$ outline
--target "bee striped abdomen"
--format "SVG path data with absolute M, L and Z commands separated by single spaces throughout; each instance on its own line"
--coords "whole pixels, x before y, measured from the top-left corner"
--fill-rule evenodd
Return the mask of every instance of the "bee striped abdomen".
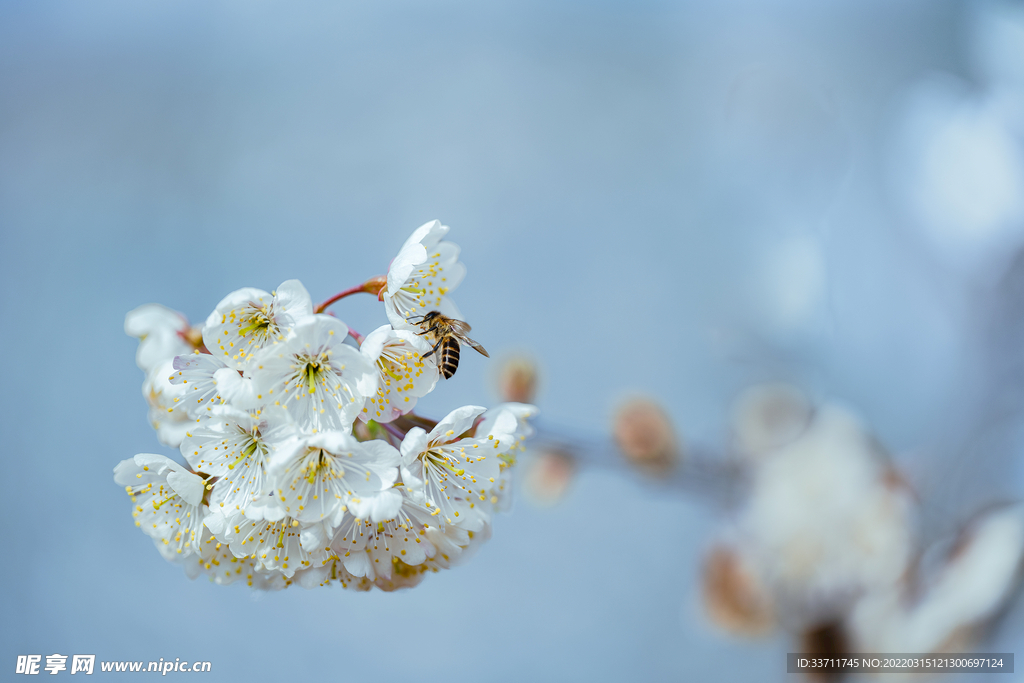
M 446 337 L 442 345 L 440 362 L 439 365 L 443 376 L 447 379 L 451 378 L 455 373 L 458 367 L 460 356 L 460 344 L 454 337 Z

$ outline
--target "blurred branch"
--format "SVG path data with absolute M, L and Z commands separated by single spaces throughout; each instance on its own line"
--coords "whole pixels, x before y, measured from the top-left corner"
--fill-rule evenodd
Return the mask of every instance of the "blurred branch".
M 539 418 L 536 425 L 537 432 L 531 441 L 530 451 L 535 453 L 554 451 L 569 455 L 580 467 L 609 471 L 616 475 L 629 477 L 645 485 L 668 492 L 681 492 L 696 498 L 703 498 L 716 505 L 731 507 L 738 502 L 747 484 L 746 468 L 740 463 L 709 447 L 688 445 L 673 467 L 657 474 L 646 472 L 629 461 L 623 452 L 609 436 L 599 436 L 545 423 Z

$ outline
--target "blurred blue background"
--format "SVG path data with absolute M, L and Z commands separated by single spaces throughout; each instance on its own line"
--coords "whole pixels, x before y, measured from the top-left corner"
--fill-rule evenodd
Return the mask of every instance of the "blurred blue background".
M 855 407 L 908 472 L 926 507 L 925 528 L 940 534 L 978 503 L 1024 494 L 1021 433 L 1024 392 L 1024 11 L 1020 3 L 926 2 L 456 2 L 30 2 L 0 3 L 0 286 L 5 327 L 0 400 L 5 449 L 2 667 L 26 653 L 95 653 L 100 660 L 200 659 L 212 661 L 216 681 L 305 676 L 430 676 L 445 680 L 782 680 L 791 643 L 784 635 L 750 644 L 712 630 L 702 614 L 696 575 L 720 514 L 710 507 L 619 472 L 584 468 L 561 505 L 545 510 L 522 504 L 496 522 L 494 537 L 469 564 L 396 594 L 294 589 L 264 596 L 187 579 L 137 532 L 111 468 L 139 451 L 165 453 L 149 426 L 124 313 L 145 302 L 160 302 L 200 322 L 230 290 L 300 278 L 317 301 L 382 272 L 412 229 L 435 217 L 450 225 L 470 273 L 454 297 L 492 355 L 527 349 L 542 368 L 540 404 L 546 422 L 602 435 L 621 396 L 640 390 L 661 400 L 687 440 L 723 444 L 733 397 L 751 382 L 784 379 Z M 436 417 L 461 404 L 494 402 L 488 362 L 474 355 L 417 410 Z M 387 321 L 380 304 L 364 296 L 334 306 L 336 314 L 364 334 Z M 989 645 L 1011 651 L 1024 631 L 1018 608 Z

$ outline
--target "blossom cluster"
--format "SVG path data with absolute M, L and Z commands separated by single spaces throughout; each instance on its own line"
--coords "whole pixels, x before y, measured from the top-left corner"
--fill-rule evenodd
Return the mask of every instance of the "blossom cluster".
M 193 327 L 182 314 L 152 303 L 127 314 L 125 332 L 139 339 L 136 362 L 146 373 L 143 391 L 160 442 L 179 449 L 187 465 L 159 454 L 141 453 L 116 465 L 114 477 L 132 499 L 135 522 L 168 561 L 182 563 L 190 577 L 207 574 L 219 584 L 243 581 L 259 589 L 279 589 L 296 582 L 307 588 L 336 582 L 347 588 L 392 590 L 417 584 L 426 572 L 450 568 L 490 536 L 492 514 L 509 505 L 511 469 L 531 430 L 526 420 L 536 412 L 532 405 L 509 403 L 490 409 L 472 405 L 456 408 L 438 422 L 413 413 L 418 400 L 432 391 L 439 379 L 435 332 L 410 322 L 430 311 L 461 318 L 449 295 L 465 276 L 457 245 L 443 239 L 449 229 L 435 220 L 416 229 L 392 262 L 386 277 L 374 278 L 315 307 L 301 282 L 289 279 L 272 292 L 246 287 L 225 296 L 201 326 Z M 321 312 L 331 303 L 352 292 L 376 293 L 390 322 L 363 337 L 333 315 Z
M 950 538 L 929 540 L 921 532 L 923 507 L 909 480 L 871 432 L 848 408 L 832 401 L 816 405 L 801 391 L 786 385 L 765 385 L 748 389 L 738 403 L 733 426 L 736 460 L 745 470 L 744 498 L 732 522 L 723 529 L 705 564 L 704 595 L 709 614 L 719 625 L 741 635 L 762 635 L 778 627 L 800 636 L 798 651 L 838 656 L 858 652 L 906 652 L 929 653 L 967 651 L 1018 591 L 1024 572 L 1024 503 L 997 503 L 981 509 Z

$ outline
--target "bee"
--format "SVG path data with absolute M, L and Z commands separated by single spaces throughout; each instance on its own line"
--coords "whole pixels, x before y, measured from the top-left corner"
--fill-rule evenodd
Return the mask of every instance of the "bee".
M 429 352 L 421 356 L 421 360 L 430 356 L 440 349 L 440 354 L 438 364 L 443 375 L 447 380 L 454 375 L 458 367 L 460 356 L 460 342 L 464 342 L 486 357 L 490 357 L 482 345 L 467 336 L 472 329 L 468 323 L 448 317 L 437 311 L 432 311 L 420 316 L 413 316 L 421 319 L 417 323 L 424 329 L 416 334 L 421 335 L 432 333 L 437 341 Z M 411 317 L 408 322 L 413 322 Z

